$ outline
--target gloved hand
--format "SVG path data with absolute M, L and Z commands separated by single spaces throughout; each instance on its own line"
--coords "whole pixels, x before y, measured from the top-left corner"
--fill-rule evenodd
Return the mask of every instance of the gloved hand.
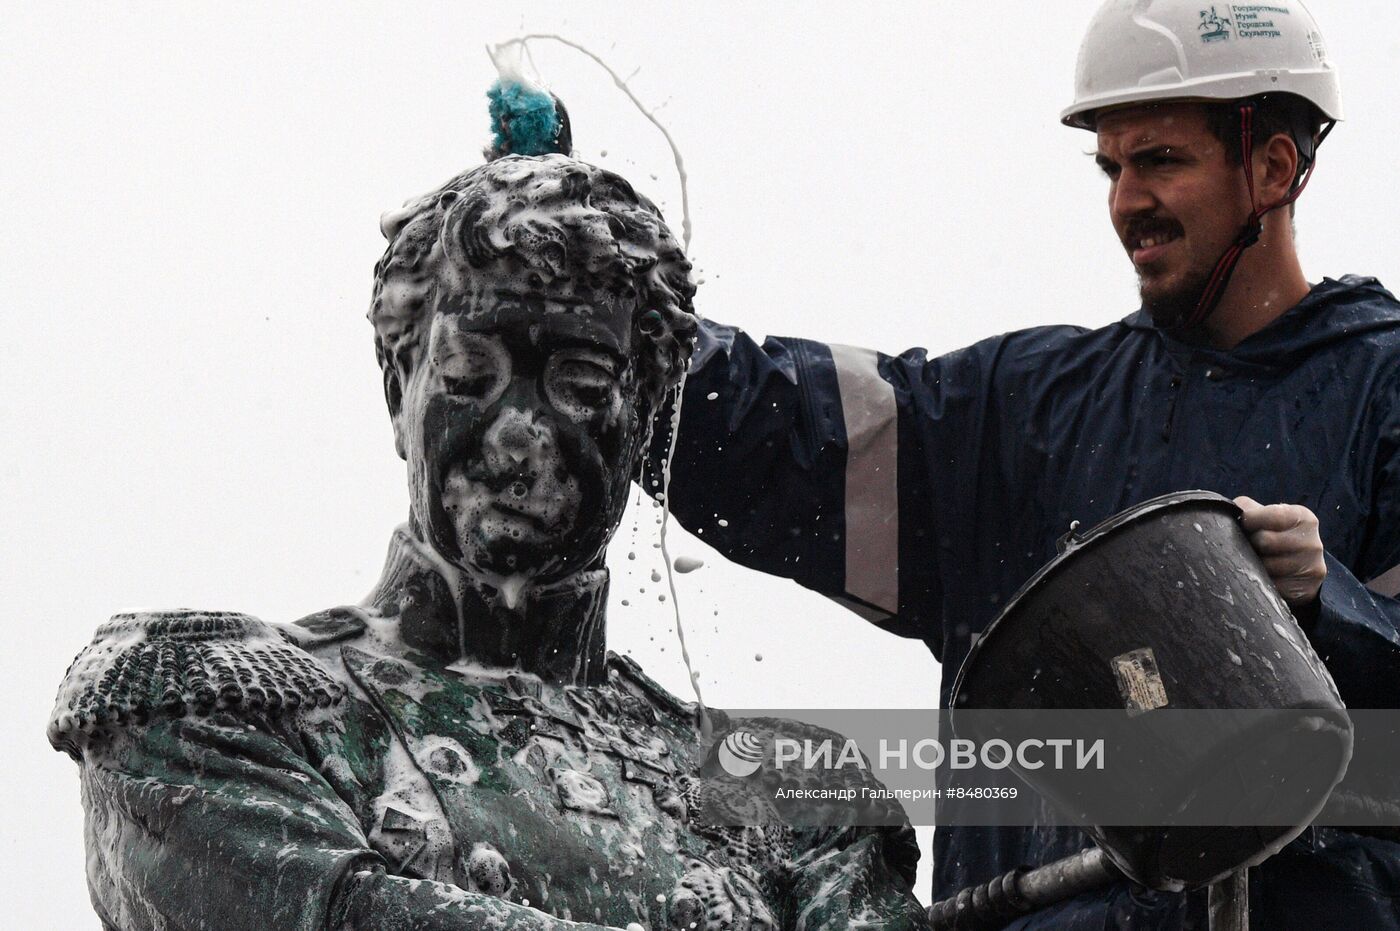
M 1259 555 L 1275 586 L 1298 618 L 1302 621 L 1315 612 L 1319 591 L 1327 573 L 1318 519 L 1314 513 L 1304 506 L 1287 504 L 1262 505 L 1247 496 L 1234 498 L 1234 503 L 1243 510 L 1241 524 L 1252 546 Z

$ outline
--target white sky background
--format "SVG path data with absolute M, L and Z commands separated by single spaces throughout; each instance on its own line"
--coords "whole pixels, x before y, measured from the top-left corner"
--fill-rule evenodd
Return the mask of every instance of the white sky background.
M 689 168 L 701 312 L 759 333 L 793 334 L 896 351 L 918 344 L 942 352 L 994 333 L 1047 322 L 1104 325 L 1136 307 L 1131 266 L 1110 230 L 1089 134 L 1059 127 L 1055 114 L 1069 101 L 1076 48 L 1095 0 L 996 4 L 539 4 L 331 5 L 148 5 L 4 4 L 0 42 L 0 278 L 8 343 L 3 378 L 3 606 L 9 629 L 2 676 L 5 824 L 0 861 L 10 924 L 27 928 L 96 928 L 86 897 L 76 767 L 45 744 L 43 728 L 64 669 L 98 624 L 119 609 L 183 606 L 238 609 L 275 622 L 360 599 L 376 579 L 390 531 L 408 512 L 403 465 L 394 453 L 367 321 L 372 267 L 383 247 L 377 216 L 478 163 L 488 132 L 483 93 L 495 75 L 482 46 L 525 31 L 558 31 L 604 55 L 648 104 L 659 105 Z M 708 701 L 728 707 L 933 707 L 940 671 L 919 642 L 896 640 L 792 584 L 721 564 L 703 545 L 677 531 L 673 551 L 708 559 L 706 568 L 678 579 L 695 661 Z M 1323 148 L 1320 172 L 1299 207 L 1300 246 L 1309 280 L 1353 272 L 1396 278 L 1392 225 L 1397 214 L 1395 66 L 1400 49 L 1400 4 L 1312 0 L 1343 78 L 1349 118 Z M 563 47 L 539 44 L 535 61 L 571 111 L 579 157 L 619 171 L 660 202 L 679 230 L 679 187 L 663 141 L 593 64 Z M 650 507 L 626 519 L 615 544 L 610 642 L 678 694 L 688 694 L 669 614 L 648 574 L 661 566 Z

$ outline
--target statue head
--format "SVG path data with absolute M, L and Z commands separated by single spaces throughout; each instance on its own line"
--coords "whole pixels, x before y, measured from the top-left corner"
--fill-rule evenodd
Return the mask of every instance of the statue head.
M 689 263 L 655 206 L 617 175 L 559 154 L 536 157 L 506 156 L 458 176 L 436 191 L 386 215 L 380 224 L 389 244 L 377 267 L 370 317 L 398 453 L 407 461 L 413 531 L 449 562 L 481 580 L 549 582 L 597 565 L 625 507 L 630 481 L 640 470 L 652 418 L 687 366 L 696 327 Z

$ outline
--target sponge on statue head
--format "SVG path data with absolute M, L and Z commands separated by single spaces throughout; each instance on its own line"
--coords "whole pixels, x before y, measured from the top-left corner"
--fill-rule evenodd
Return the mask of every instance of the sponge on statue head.
M 557 153 L 572 155 L 571 131 L 567 112 L 562 102 L 548 92 L 526 83 L 508 79 L 496 81 L 487 92 L 493 135 L 493 144 L 485 153 L 488 160 L 511 154 L 533 156 Z

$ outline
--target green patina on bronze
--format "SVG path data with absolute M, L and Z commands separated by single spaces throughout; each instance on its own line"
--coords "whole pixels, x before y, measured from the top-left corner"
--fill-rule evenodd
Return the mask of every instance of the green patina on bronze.
M 293 644 L 299 627 L 277 628 L 247 619 L 216 650 L 238 654 L 239 638 L 287 631 L 282 643 L 345 687 L 331 707 L 271 714 L 237 703 L 177 717 L 160 713 L 143 723 L 55 731 L 55 742 L 73 747 L 83 764 L 89 838 L 101 876 L 123 881 L 95 895 L 95 903 L 121 902 L 113 927 L 145 927 L 136 899 L 151 912 L 221 927 L 339 927 L 318 916 L 365 910 L 364 928 L 479 927 L 442 918 L 487 896 L 516 905 L 500 927 L 543 927 L 531 913 L 614 928 L 782 928 L 847 928 L 856 911 L 889 927 L 920 927 L 921 912 L 909 891 L 918 854 L 910 830 L 895 816 L 891 828 L 793 828 L 775 803 L 772 777 L 741 785 L 716 770 L 712 752 L 717 740 L 739 726 L 753 734 L 822 738 L 830 735 L 794 722 L 732 721 L 716 711 L 716 736 L 703 738 L 695 709 L 664 692 L 627 659 L 610 657 L 607 684 L 592 687 L 554 686 L 519 676 L 477 683 L 412 651 L 389 652 L 365 633 L 302 650 Z M 413 880 L 432 880 L 439 923 L 385 924 L 387 914 L 425 895 Z M 370 905 L 345 891 L 358 866 L 383 883 L 400 876 L 411 884 L 385 886 Z M 705 822 L 719 792 L 724 806 L 764 813 L 752 827 Z M 162 634 L 133 648 L 98 639 L 81 658 L 159 647 Z M 161 615 L 162 627 L 180 633 L 179 615 Z
M 877 827 L 849 827 L 808 803 L 775 797 L 799 775 L 768 770 L 740 780 L 717 764 L 716 742 L 738 728 L 758 742 L 835 736 L 793 721 L 731 719 L 711 711 L 712 737 L 701 726 L 701 710 L 664 691 L 629 660 L 606 653 L 604 546 L 618 523 L 663 395 L 684 372 L 694 328 L 688 263 L 654 207 L 617 176 L 559 155 L 534 159 L 506 158 L 460 177 L 384 221 L 390 245 L 378 268 L 372 317 L 398 447 L 408 466 L 412 519 L 395 534 L 381 581 L 365 601 L 278 626 L 229 612 L 155 612 L 114 617 L 75 661 L 60 691 L 48 737 L 80 763 L 92 903 L 106 929 L 258 931 L 562 931 L 566 928 L 731 931 L 923 928 L 924 914 L 911 892 L 919 849 L 900 809 L 881 810 Z

